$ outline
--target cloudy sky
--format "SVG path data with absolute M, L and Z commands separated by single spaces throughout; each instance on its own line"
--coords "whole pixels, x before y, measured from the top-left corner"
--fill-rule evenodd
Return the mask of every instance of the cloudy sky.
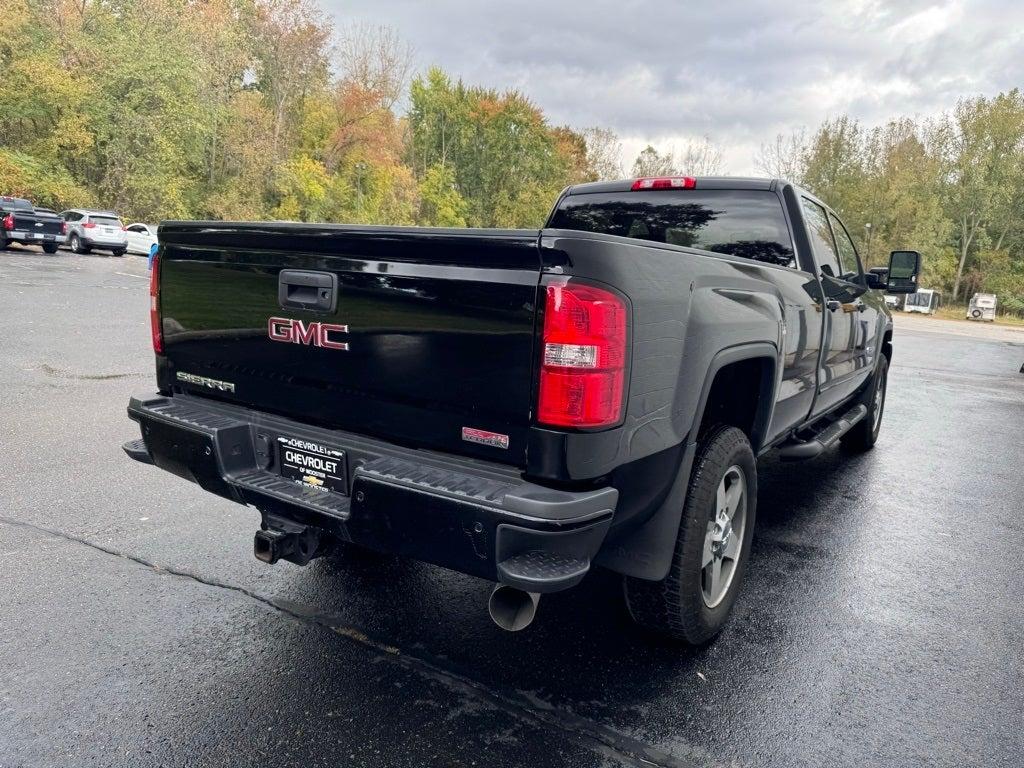
M 415 47 L 417 68 L 435 64 L 470 83 L 523 90 L 557 124 L 612 127 L 622 137 L 626 167 L 646 143 L 680 149 L 693 137 L 708 136 L 722 148 L 729 173 L 754 172 L 753 158 L 760 144 L 779 133 L 819 124 L 824 118 L 847 112 L 873 125 L 896 115 L 931 115 L 950 107 L 960 95 L 989 94 L 1024 84 L 1024 0 L 979 0 L 944 2 L 850 0 L 821 3 L 748 1 L 558 0 L 320 0 L 342 26 L 353 21 L 390 25 Z

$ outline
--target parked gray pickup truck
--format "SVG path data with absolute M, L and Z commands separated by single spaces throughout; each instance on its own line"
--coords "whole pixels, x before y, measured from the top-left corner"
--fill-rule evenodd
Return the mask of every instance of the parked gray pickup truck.
M 870 450 L 880 433 L 893 329 L 882 292 L 914 293 L 921 259 L 914 251 L 893 252 L 889 269 L 866 272 L 844 225 L 820 199 L 784 180 L 672 177 L 579 185 L 564 191 L 543 230 L 455 230 L 269 223 L 164 222 L 150 290 L 158 388 L 132 397 L 127 411 L 141 426 L 142 438 L 124 445 L 127 453 L 261 512 L 253 549 L 260 560 L 300 563 L 355 546 L 423 560 L 496 582 L 488 607 L 499 626 L 519 630 L 532 620 L 540 594 L 571 588 L 596 565 L 623 575 L 627 608 L 639 624 L 693 644 L 706 643 L 721 630 L 737 596 L 751 547 L 757 499 L 757 456 L 776 449 L 784 459 L 811 459 L 839 441 L 850 451 Z

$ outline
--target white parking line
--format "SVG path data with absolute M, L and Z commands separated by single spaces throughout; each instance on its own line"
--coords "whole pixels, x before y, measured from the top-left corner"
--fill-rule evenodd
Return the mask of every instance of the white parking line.
M 150 278 L 144 275 L 139 275 L 128 273 L 117 271 L 115 274 L 132 277 L 140 279 L 149 280 Z

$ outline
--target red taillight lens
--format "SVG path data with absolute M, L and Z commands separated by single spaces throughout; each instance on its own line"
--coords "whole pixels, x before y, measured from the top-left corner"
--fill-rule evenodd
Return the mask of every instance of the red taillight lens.
M 547 285 L 537 421 L 552 426 L 595 428 L 615 424 L 621 418 L 627 353 L 627 307 L 624 300 L 612 292 L 589 285 L 562 283 Z
M 2 219 L 2 228 L 7 231 L 10 231 L 14 229 L 14 219 L 13 214 L 9 214 Z
M 61 225 L 61 233 L 62 235 L 66 235 L 67 231 L 67 222 L 62 220 Z
M 155 354 L 163 354 L 163 343 L 159 304 L 160 282 L 160 260 L 158 252 L 152 259 L 150 289 L 150 313 L 152 344 Z
M 97 226 L 94 222 L 85 222 L 82 224 L 83 228 L 89 229 L 94 228 Z
M 660 190 L 673 189 L 694 189 L 696 186 L 696 179 L 692 177 L 649 177 L 636 179 L 631 186 L 632 191 Z

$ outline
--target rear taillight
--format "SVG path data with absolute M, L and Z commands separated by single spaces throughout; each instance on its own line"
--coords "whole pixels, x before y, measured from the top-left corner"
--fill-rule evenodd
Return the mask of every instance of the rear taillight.
M 14 229 L 14 218 L 13 214 L 7 214 L 2 220 L 2 228 L 6 231 L 10 231 Z
M 83 228 L 89 229 L 94 228 L 97 226 L 95 222 L 91 222 L 87 221 L 82 224 Z
M 632 191 L 658 190 L 677 189 L 692 189 L 696 188 L 696 179 L 692 177 L 684 177 L 675 176 L 671 177 L 649 177 L 636 179 L 631 186 Z
M 627 356 L 627 307 L 624 299 L 614 293 L 589 285 L 572 283 L 546 285 L 542 362 L 540 373 L 537 420 L 541 423 L 553 426 L 588 428 L 608 426 L 619 422 L 622 412 Z
M 67 231 L 67 222 L 62 220 L 61 225 L 61 233 L 62 235 L 66 235 Z
M 160 262 L 159 253 L 152 257 L 151 268 L 150 293 L 150 313 L 152 344 L 154 352 L 158 354 L 163 354 L 163 343 L 159 301 L 160 287 Z

